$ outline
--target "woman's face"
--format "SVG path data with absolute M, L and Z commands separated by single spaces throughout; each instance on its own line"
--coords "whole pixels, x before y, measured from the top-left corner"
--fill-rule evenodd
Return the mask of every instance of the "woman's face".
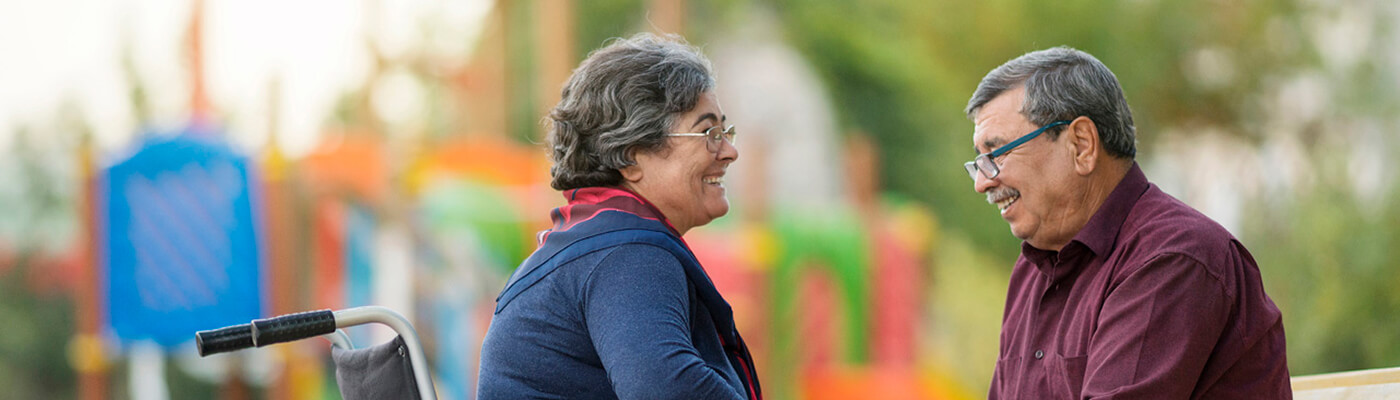
M 656 152 L 639 152 L 634 155 L 636 164 L 623 169 L 624 185 L 654 204 L 683 236 L 690 228 L 706 224 L 728 212 L 729 206 L 723 180 L 727 167 L 738 158 L 738 149 L 726 141 L 719 143 L 714 153 L 707 148 L 707 138 L 702 136 L 674 136 L 668 138 L 668 146 Z M 713 91 L 703 93 L 694 109 L 682 114 L 670 128 L 669 133 L 687 133 L 704 132 L 709 128 L 719 126 L 723 129 L 726 118 Z

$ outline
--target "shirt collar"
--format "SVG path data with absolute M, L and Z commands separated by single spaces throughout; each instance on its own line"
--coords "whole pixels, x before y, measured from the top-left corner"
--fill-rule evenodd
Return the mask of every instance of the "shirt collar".
M 1086 248 L 1094 254 L 1099 256 L 1106 255 L 1112 250 L 1122 225 L 1140 197 L 1151 186 L 1135 161 L 1131 168 L 1086 224 L 1063 250 L 1066 257 L 1077 258 L 1078 247 Z M 1026 242 L 1022 242 L 1022 254 L 1029 261 L 1038 266 L 1059 264 L 1055 261 L 1061 257 L 1061 252 L 1038 249 Z M 1062 274 L 1070 271 L 1056 271 Z
M 1141 196 L 1151 186 L 1135 161 L 1129 171 L 1073 240 L 1082 243 L 1097 255 L 1106 255 L 1112 250 L 1122 226 L 1127 216 L 1134 207 Z

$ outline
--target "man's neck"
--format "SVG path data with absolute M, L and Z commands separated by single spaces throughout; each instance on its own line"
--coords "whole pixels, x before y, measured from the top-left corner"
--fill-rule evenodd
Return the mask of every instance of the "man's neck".
M 1085 180 L 1085 188 L 1080 194 L 1080 199 L 1067 217 L 1070 223 L 1066 224 L 1071 228 L 1055 242 L 1045 243 L 1028 242 L 1031 246 L 1039 249 L 1059 252 L 1067 246 L 1097 212 L 1109 196 L 1131 169 L 1132 160 L 1125 160 L 1110 159 L 1098 166 L 1094 173 Z

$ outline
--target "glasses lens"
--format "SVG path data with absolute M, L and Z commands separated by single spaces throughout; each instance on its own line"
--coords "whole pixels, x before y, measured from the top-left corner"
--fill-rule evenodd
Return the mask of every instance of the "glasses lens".
M 984 154 L 985 155 L 978 156 L 975 160 L 978 169 L 989 179 L 995 178 L 999 173 L 999 168 L 991 158 Z
M 708 151 L 713 153 L 718 152 L 719 148 L 720 134 L 721 128 L 716 126 L 703 131 L 706 135 L 706 144 Z
M 975 180 L 978 173 L 978 169 L 974 161 L 969 161 L 964 164 L 964 166 L 971 179 Z
M 734 133 L 734 128 L 732 125 L 726 129 L 723 129 L 719 126 L 715 126 L 708 129 L 705 132 L 707 140 L 707 149 L 711 152 L 718 152 L 722 141 L 733 144 Z

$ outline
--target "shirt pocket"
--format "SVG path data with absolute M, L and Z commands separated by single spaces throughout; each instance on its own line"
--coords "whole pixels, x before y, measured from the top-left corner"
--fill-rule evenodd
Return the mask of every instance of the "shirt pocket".
M 1049 376 L 1052 377 L 1058 377 L 1061 384 L 1062 393 L 1068 393 L 1070 398 L 1077 399 L 1081 398 L 1082 391 L 1087 359 L 1087 355 L 1070 357 L 1058 357 L 1057 361 L 1049 364 L 1054 369 Z

